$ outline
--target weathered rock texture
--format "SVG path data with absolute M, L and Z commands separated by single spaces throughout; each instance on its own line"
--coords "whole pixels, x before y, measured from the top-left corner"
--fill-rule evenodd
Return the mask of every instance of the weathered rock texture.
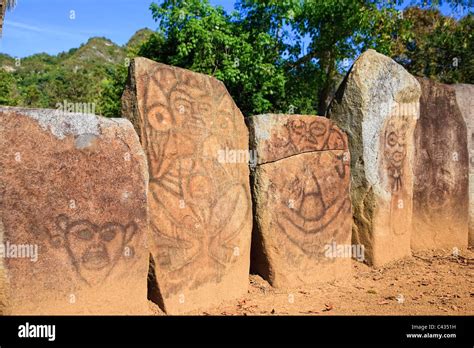
M 468 235 L 468 169 L 467 135 L 466 126 L 456 101 L 454 87 L 419 78 L 422 92 L 420 100 L 420 118 L 417 124 L 415 134 L 415 169 L 412 246 L 413 250 L 428 248 L 460 248 L 467 247 Z
M 319 281 L 331 280 L 350 273 L 350 262 L 351 254 L 337 254 L 337 246 L 350 248 L 351 236 L 351 207 L 349 194 L 350 176 L 349 168 L 350 158 L 347 145 L 347 137 L 329 119 L 321 117 L 297 115 L 272 115 L 251 116 L 248 120 L 250 135 L 251 149 L 256 151 L 258 160 L 252 174 L 252 188 L 255 207 L 255 226 L 252 250 L 252 269 L 268 280 L 273 286 L 281 288 L 290 288 Z
M 414 129 L 419 113 L 420 86 L 416 79 L 403 68 L 391 59 L 372 50 L 368 50 L 357 59 L 338 91 L 330 107 L 329 116 L 348 135 L 351 158 L 351 171 L 352 175 L 351 192 L 354 218 L 353 231 L 353 243 L 365 245 L 367 261 L 376 266 L 410 255 L 413 187 L 413 137 Z
M 61 314 L 147 314 L 147 277 L 149 262 L 149 253 L 146 248 L 147 210 L 147 174 L 146 158 L 131 123 L 123 119 L 105 119 L 93 115 L 61 113 L 55 110 L 0 108 L 0 278 L 0 300 L 4 314 L 25 314 L 38 315 Z
M 6 11 L 6 0 L 0 0 L 0 39 L 2 35 L 3 23 Z
M 128 86 L 123 97 L 123 113 L 132 120 L 140 134 L 142 143 L 147 152 L 150 174 L 150 190 L 151 248 L 155 265 L 156 281 L 159 292 L 156 299 L 168 313 L 182 313 L 239 297 L 247 292 L 250 257 L 250 246 L 252 222 L 248 164 L 246 160 L 234 161 L 222 155 L 222 151 L 235 151 L 248 153 L 248 132 L 242 115 L 222 83 L 208 76 L 154 62 L 144 58 L 136 58 L 131 65 Z
M 469 246 L 474 246 L 474 85 L 468 84 L 459 84 L 454 86 L 456 93 L 456 97 L 457 103 L 467 127 L 467 141 L 469 161 L 469 242 Z

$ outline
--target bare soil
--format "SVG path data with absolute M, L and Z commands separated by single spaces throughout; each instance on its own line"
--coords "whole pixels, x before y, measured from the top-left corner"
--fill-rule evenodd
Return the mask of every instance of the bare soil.
M 250 284 L 248 294 L 240 299 L 222 304 L 217 307 L 188 314 L 195 315 L 474 315 L 474 250 L 459 250 L 459 255 L 455 256 L 451 250 L 437 250 L 418 252 L 412 256 L 387 265 L 381 268 L 375 269 L 357 261 L 352 260 L 352 273 L 346 278 L 327 283 L 315 284 L 289 290 L 275 289 L 258 275 L 250 275 L 249 280 Z M 163 315 L 162 311 L 154 304 L 150 302 L 150 307 L 155 315 Z

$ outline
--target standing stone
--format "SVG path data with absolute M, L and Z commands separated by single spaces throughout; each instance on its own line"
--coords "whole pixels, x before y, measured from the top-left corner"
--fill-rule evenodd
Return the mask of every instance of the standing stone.
M 357 59 L 338 91 L 330 107 L 329 116 L 342 130 L 348 134 L 351 157 L 351 171 L 352 175 L 351 192 L 354 218 L 353 231 L 353 243 L 364 245 L 368 262 L 377 267 L 391 261 L 411 255 L 410 243 L 411 233 L 413 189 L 413 135 L 416 122 L 419 116 L 419 108 L 420 86 L 416 79 L 401 66 L 389 58 L 372 50 L 368 50 Z
M 252 250 L 252 269 L 260 274 L 274 286 L 280 288 L 291 288 L 320 281 L 332 280 L 343 275 L 350 274 L 352 213 L 349 195 L 350 177 L 349 165 L 350 159 L 347 144 L 347 137 L 327 118 L 314 116 L 292 115 L 256 115 L 249 118 L 251 148 L 256 152 L 258 160 L 252 176 L 252 188 L 255 207 L 255 217 L 256 225 Z
M 474 246 L 474 85 L 468 84 L 458 84 L 454 86 L 456 93 L 456 97 L 457 103 L 467 127 L 467 141 L 469 160 L 469 234 L 469 246 Z
M 252 221 L 248 163 L 248 134 L 242 114 L 221 82 L 208 76 L 154 62 L 144 58 L 136 58 L 131 65 L 128 85 L 123 97 L 123 114 L 132 120 L 139 133 L 149 161 L 150 179 L 149 195 L 151 228 L 151 249 L 155 266 L 156 284 L 159 292 L 156 300 L 169 313 L 182 313 L 206 307 L 247 294 Z
M 412 246 L 413 250 L 436 248 L 467 248 L 468 236 L 468 169 L 467 135 L 466 126 L 456 100 L 454 87 L 419 78 L 422 92 L 420 100 L 420 116 L 415 133 L 415 169 Z
M 88 114 L 74 114 L 51 110 L 8 108 L 1 107 L 0 115 L 0 292 L 1 311 L 5 314 L 40 315 L 63 314 L 146 314 L 148 310 L 147 295 L 147 281 L 149 254 L 146 248 L 147 210 L 146 192 L 148 176 L 145 156 L 131 122 L 124 119 L 107 119 Z

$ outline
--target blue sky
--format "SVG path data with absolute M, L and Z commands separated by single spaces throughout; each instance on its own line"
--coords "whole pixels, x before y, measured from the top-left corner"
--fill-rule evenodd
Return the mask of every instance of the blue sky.
M 139 29 L 146 27 L 155 30 L 157 26 L 153 20 L 149 8 L 153 0 L 17 0 L 17 6 L 10 12 L 6 14 L 3 32 L 3 36 L 0 40 L 0 53 L 6 53 L 14 57 L 24 57 L 36 53 L 45 52 L 51 54 L 56 54 L 79 46 L 93 36 L 105 36 L 121 46 Z M 209 0 L 214 5 L 221 5 L 228 11 L 233 11 L 235 0 Z M 443 13 L 450 13 L 449 9 L 444 8 Z M 71 19 L 72 13 L 76 18 Z
M 17 6 L 11 11 L 6 13 L 2 37 L 0 41 L 0 53 L 6 53 L 15 57 L 24 57 L 36 53 L 43 52 L 54 54 L 79 46 L 93 36 L 104 36 L 121 45 L 127 42 L 130 37 L 139 29 L 146 27 L 155 30 L 158 25 L 153 21 L 149 7 L 153 0 L 17 0 Z M 211 4 L 223 6 L 228 11 L 233 10 L 234 0 L 210 0 Z M 71 14 L 75 14 L 75 19 L 71 19 Z

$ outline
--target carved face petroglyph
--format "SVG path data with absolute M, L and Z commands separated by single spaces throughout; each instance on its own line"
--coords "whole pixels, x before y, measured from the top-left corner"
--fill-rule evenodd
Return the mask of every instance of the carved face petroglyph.
M 386 120 L 384 126 L 381 131 L 380 148 L 381 155 L 380 162 L 380 174 L 385 184 L 385 189 L 391 193 L 389 214 L 387 224 L 387 229 L 393 235 L 401 236 L 409 232 L 410 226 L 405 222 L 411 211 L 411 201 L 410 192 L 411 188 L 409 184 L 411 178 L 408 176 L 410 163 L 407 159 L 409 149 L 410 133 L 412 129 L 412 117 L 407 114 L 410 110 L 409 105 L 401 104 L 396 106 L 394 113 Z
M 304 151 L 313 149 L 317 146 L 320 141 L 321 137 L 326 133 L 326 127 L 322 124 L 315 122 L 308 124 L 302 120 L 292 120 L 287 125 L 289 132 L 289 136 L 291 143 L 298 147 L 298 151 Z
M 404 118 L 392 117 L 387 124 L 384 135 L 384 154 L 386 162 L 386 166 L 390 182 L 390 188 L 392 192 L 397 192 L 402 189 L 403 183 L 403 177 L 404 163 L 407 153 L 407 134 L 408 124 Z
M 210 81 L 207 77 L 183 72 L 178 69 L 161 67 L 149 76 L 144 92 L 146 121 L 150 124 L 145 128 L 150 170 L 150 186 L 151 226 L 156 247 L 155 255 L 166 280 L 160 284 L 164 297 L 174 293 L 184 286 L 197 287 L 206 282 L 219 282 L 229 265 L 235 261 L 234 250 L 239 244 L 239 235 L 250 214 L 249 198 L 243 183 L 238 180 L 218 161 L 216 149 L 228 148 L 235 149 L 234 115 L 235 106 L 222 84 Z
M 447 163 L 455 163 L 451 161 L 446 160 L 452 158 L 452 152 L 453 152 L 443 138 L 432 142 L 429 154 L 431 155 L 431 186 L 426 192 L 428 205 L 430 209 L 439 211 L 443 209 L 446 205 L 456 189 L 456 177 L 452 174 L 452 170 Z
M 345 141 L 340 131 L 335 128 L 329 128 L 330 122 L 317 119 L 313 121 L 309 122 L 299 119 L 291 120 L 285 125 L 288 132 L 288 140 L 290 145 L 299 153 L 310 151 L 328 149 L 343 149 L 345 145 Z M 280 147 L 283 144 L 279 144 Z
M 348 199 L 349 162 L 343 155 L 327 152 L 311 154 L 312 160 L 292 167 L 291 171 L 286 170 L 284 174 L 279 172 L 273 176 L 271 192 L 280 192 L 276 199 L 280 199 L 279 210 L 276 214 L 277 223 L 282 232 L 308 256 L 320 256 L 323 245 L 333 237 L 337 237 L 337 228 L 331 228 L 332 224 L 341 211 L 351 208 Z
M 95 285 L 101 282 L 108 276 L 118 260 L 123 255 L 126 244 L 131 240 L 137 229 L 136 223 L 132 223 L 126 226 L 115 223 L 107 223 L 103 225 L 96 225 L 87 220 L 70 221 L 68 217 L 64 215 L 60 215 L 57 219 L 56 224 L 62 233 L 52 237 L 52 244 L 57 247 L 64 246 L 68 253 L 72 263 L 78 273 L 85 282 L 90 285 Z
M 177 88 L 171 91 L 167 97 L 167 103 L 158 103 L 150 105 L 150 115 L 149 120 L 150 124 L 155 131 L 164 132 L 176 132 L 184 136 L 184 131 L 191 136 L 197 136 L 206 134 L 206 121 L 212 111 L 211 101 L 211 97 L 207 95 L 197 86 L 195 81 L 186 81 L 186 83 L 178 86 Z
M 165 189 L 181 195 L 180 188 L 176 180 L 177 171 L 184 173 L 191 172 L 194 166 L 193 158 L 198 145 L 209 135 L 210 126 L 207 122 L 212 111 L 212 97 L 206 92 L 207 86 L 194 78 L 187 78 L 179 82 L 180 78 L 173 69 L 165 68 L 148 77 L 147 87 L 144 91 L 145 109 L 144 114 L 149 115 L 144 119 L 147 124 L 145 129 L 146 134 L 145 139 L 146 143 L 151 144 L 146 146 L 150 167 L 150 182 L 160 185 Z M 191 182 L 190 186 L 197 186 Z M 206 180 L 201 178 L 201 183 Z

